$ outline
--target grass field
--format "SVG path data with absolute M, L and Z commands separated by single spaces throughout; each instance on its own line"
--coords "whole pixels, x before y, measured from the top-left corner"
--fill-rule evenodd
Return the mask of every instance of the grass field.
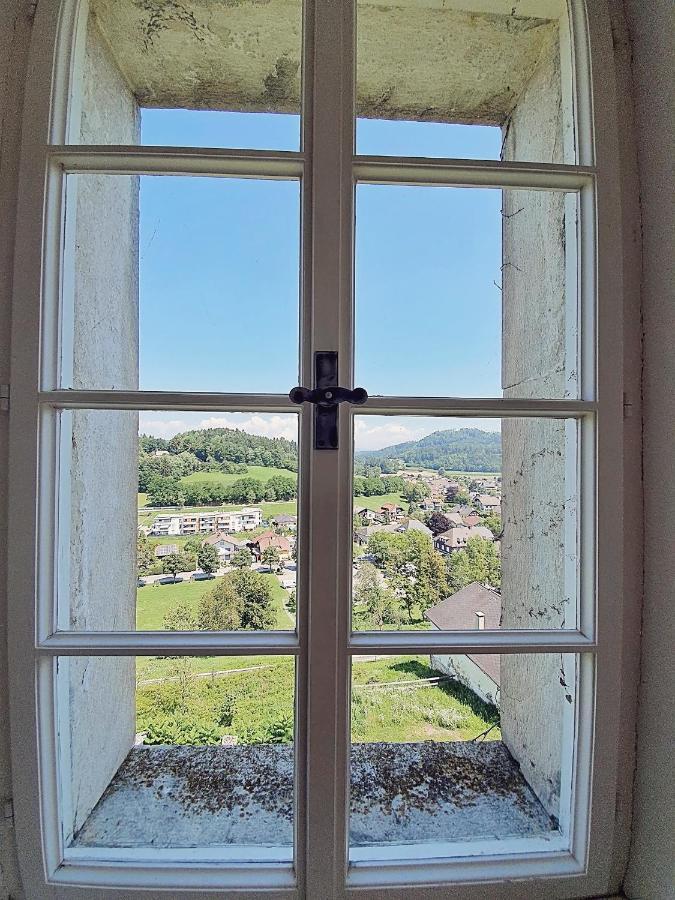
M 352 738 L 354 742 L 377 741 L 391 741 L 395 742 L 432 740 L 436 741 L 471 740 L 487 730 L 489 726 L 498 721 L 497 711 L 459 683 L 448 679 L 434 684 L 423 680 L 440 676 L 438 672 L 432 669 L 427 656 L 400 656 L 366 662 L 354 662 L 352 673 Z M 489 733 L 488 739 L 500 739 L 499 727 Z M 413 682 L 401 686 L 393 682 Z
M 235 481 L 244 478 L 253 478 L 262 481 L 266 481 L 275 476 L 282 476 L 288 478 L 296 478 L 296 473 L 286 469 L 272 467 L 252 466 L 248 466 L 246 474 L 228 474 L 220 472 L 195 472 L 180 479 L 182 483 L 201 483 L 230 485 Z
M 149 584 L 137 590 L 136 626 L 138 630 L 163 630 L 164 616 L 179 604 L 185 604 L 196 613 L 201 597 L 213 588 L 223 579 L 215 578 L 210 580 L 196 581 L 185 581 L 174 584 Z M 277 619 L 276 628 L 285 630 L 294 628 L 293 619 L 285 609 L 284 600 L 288 595 L 281 586 L 276 576 L 268 573 L 261 573 L 271 587 Z
M 359 506 L 373 510 L 377 510 L 385 503 L 392 503 L 400 506 L 407 511 L 409 503 L 399 494 L 395 493 L 367 496 L 358 496 L 354 497 L 354 506 Z
M 264 743 L 270 741 L 269 726 L 282 725 L 282 733 L 271 739 L 278 743 L 292 740 L 292 718 L 294 687 L 294 663 L 289 657 L 231 657 L 185 660 L 156 660 L 154 666 L 144 667 L 145 660 L 138 660 L 137 729 L 142 732 L 153 722 L 170 726 L 198 723 L 201 728 L 210 730 L 210 742 L 218 742 L 221 733 L 235 734 L 242 743 Z M 354 662 L 352 676 L 352 738 L 353 742 L 382 741 L 398 742 L 472 740 L 499 723 L 497 711 L 461 685 L 450 680 L 430 681 L 440 674 L 429 667 L 428 657 L 417 655 Z M 486 739 L 500 739 L 499 727 L 493 727 Z M 170 741 L 200 743 L 203 738 L 188 738 Z M 142 682 L 154 678 L 167 678 L 163 683 L 146 684 Z M 212 672 L 212 677 L 194 677 Z

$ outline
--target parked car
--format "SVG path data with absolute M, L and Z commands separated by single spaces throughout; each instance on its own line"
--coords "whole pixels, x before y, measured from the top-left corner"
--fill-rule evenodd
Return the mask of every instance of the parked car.
M 145 579 L 141 578 L 138 578 L 137 586 L 140 588 L 146 586 L 147 583 Z
M 190 576 L 192 581 L 210 580 L 215 578 L 215 575 L 211 573 L 195 572 Z

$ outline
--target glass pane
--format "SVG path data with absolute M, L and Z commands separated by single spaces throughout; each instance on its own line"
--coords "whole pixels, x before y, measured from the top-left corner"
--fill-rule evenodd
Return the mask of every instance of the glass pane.
M 356 345 L 356 379 L 370 394 L 475 397 L 564 398 L 578 396 L 576 284 L 569 267 L 576 267 L 576 196 L 559 192 L 361 184 L 357 187 L 355 313 Z
M 82 630 L 286 630 L 295 628 L 297 497 L 297 416 L 249 413 L 225 414 L 140 411 L 80 410 L 60 412 L 59 425 L 61 483 L 59 500 L 58 603 L 60 628 Z
M 85 847 L 90 859 L 94 848 L 116 848 L 138 860 L 144 849 L 151 855 L 162 849 L 185 850 L 192 862 L 202 850 L 209 859 L 290 861 L 292 857 L 294 803 L 294 661 L 292 657 L 60 657 L 56 662 L 57 678 L 60 784 L 64 786 L 62 817 L 67 854 L 72 857 Z
M 92 0 L 88 20 L 82 22 L 81 114 L 71 141 L 87 144 L 149 144 L 247 149 L 300 150 L 300 127 L 302 35 L 302 0 L 274 0 L 273 4 L 250 0 L 188 0 L 178 3 L 140 3 L 135 0 Z
M 480 419 L 355 416 L 352 618 L 354 630 L 428 629 L 445 631 L 508 628 L 577 628 L 579 603 L 578 502 L 578 426 L 576 420 L 534 418 Z
M 286 392 L 298 382 L 299 276 L 299 183 L 290 181 L 189 177 L 144 177 L 104 175 L 72 175 L 67 178 L 67 245 L 63 300 L 63 333 L 62 386 L 80 389 L 124 389 L 238 392 Z
M 399 859 L 563 849 L 568 847 L 574 746 L 574 721 L 579 659 L 572 654 L 474 654 L 470 656 L 454 654 L 378 657 L 353 660 L 351 723 L 352 734 L 350 843 L 352 861 L 385 858 L 395 844 Z
M 497 0 L 444 3 L 401 0 L 384 5 L 374 0 L 357 0 L 357 84 L 356 89 L 357 153 L 379 155 L 472 158 L 574 163 L 574 140 L 571 63 L 566 1 L 560 0 L 513 5 L 512 0 Z

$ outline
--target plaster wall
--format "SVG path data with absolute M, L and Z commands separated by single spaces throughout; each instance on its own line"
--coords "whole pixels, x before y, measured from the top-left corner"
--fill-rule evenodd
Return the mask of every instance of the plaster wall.
M 70 627 L 80 630 L 131 630 L 135 629 L 137 444 L 138 416 L 136 412 L 79 410 L 62 418 L 63 452 L 70 455 L 71 496 L 69 569 Z M 138 387 L 138 178 L 84 175 L 68 177 L 67 214 L 76 216 L 67 229 L 75 238 L 72 258 L 73 350 L 73 388 L 132 389 Z M 59 678 L 69 686 L 62 696 L 70 730 L 68 745 L 72 783 L 69 829 L 78 830 L 134 742 L 134 658 L 74 657 L 59 660 Z M 81 142 L 94 143 L 104 138 L 125 145 L 139 142 L 139 121 L 136 103 L 115 65 L 94 21 L 89 19 L 82 76 Z
M 444 0 L 362 0 L 358 4 L 358 70 L 356 100 L 358 114 L 364 117 L 501 124 L 530 76 L 542 46 L 556 26 L 550 21 L 565 12 L 563 0 L 540 0 L 514 4 L 509 0 L 461 0 L 449 3 Z M 301 3 L 297 0 L 240 0 L 224 3 L 196 0 L 180 4 L 137 3 L 132 0 L 91 0 L 102 30 L 114 50 L 117 62 L 142 105 L 149 106 L 300 113 Z
M 542 419 L 506 419 L 502 421 L 502 513 L 504 528 L 502 543 L 502 626 L 510 628 L 560 628 L 566 619 L 564 577 L 565 427 L 562 422 Z M 505 398 L 564 397 L 567 385 L 565 343 L 565 199 L 559 192 L 503 191 L 503 386 Z M 501 715 L 503 739 L 545 808 L 551 814 L 560 817 L 561 753 L 567 690 L 561 686 L 561 661 L 553 654 L 504 655 L 501 662 Z M 544 49 L 536 69 L 505 127 L 503 158 L 562 163 L 562 104 L 558 42 L 552 40 Z M 563 679 L 572 686 L 574 674 L 566 671 Z

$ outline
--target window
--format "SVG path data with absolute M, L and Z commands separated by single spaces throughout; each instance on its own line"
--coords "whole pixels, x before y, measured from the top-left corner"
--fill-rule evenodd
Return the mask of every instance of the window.
M 25 142 L 12 404 L 12 634 L 19 651 L 13 689 L 17 816 L 25 838 L 24 879 L 32 895 L 86 896 L 95 887 L 118 888 L 126 897 L 153 886 L 183 897 L 205 890 L 305 897 L 417 895 L 471 897 L 488 880 L 505 898 L 519 878 L 559 898 L 602 894 L 609 879 L 609 835 L 615 774 L 621 554 L 609 527 L 621 518 L 621 370 L 613 363 L 621 338 L 614 242 L 612 104 L 590 78 L 589 51 L 601 53 L 608 30 L 601 5 L 486 2 L 430 3 L 316 2 L 63 2 L 38 10 Z M 293 385 L 316 387 L 335 353 L 339 386 L 363 385 L 370 395 L 364 405 L 341 404 L 333 431 L 319 432 L 324 413 L 287 396 Z

